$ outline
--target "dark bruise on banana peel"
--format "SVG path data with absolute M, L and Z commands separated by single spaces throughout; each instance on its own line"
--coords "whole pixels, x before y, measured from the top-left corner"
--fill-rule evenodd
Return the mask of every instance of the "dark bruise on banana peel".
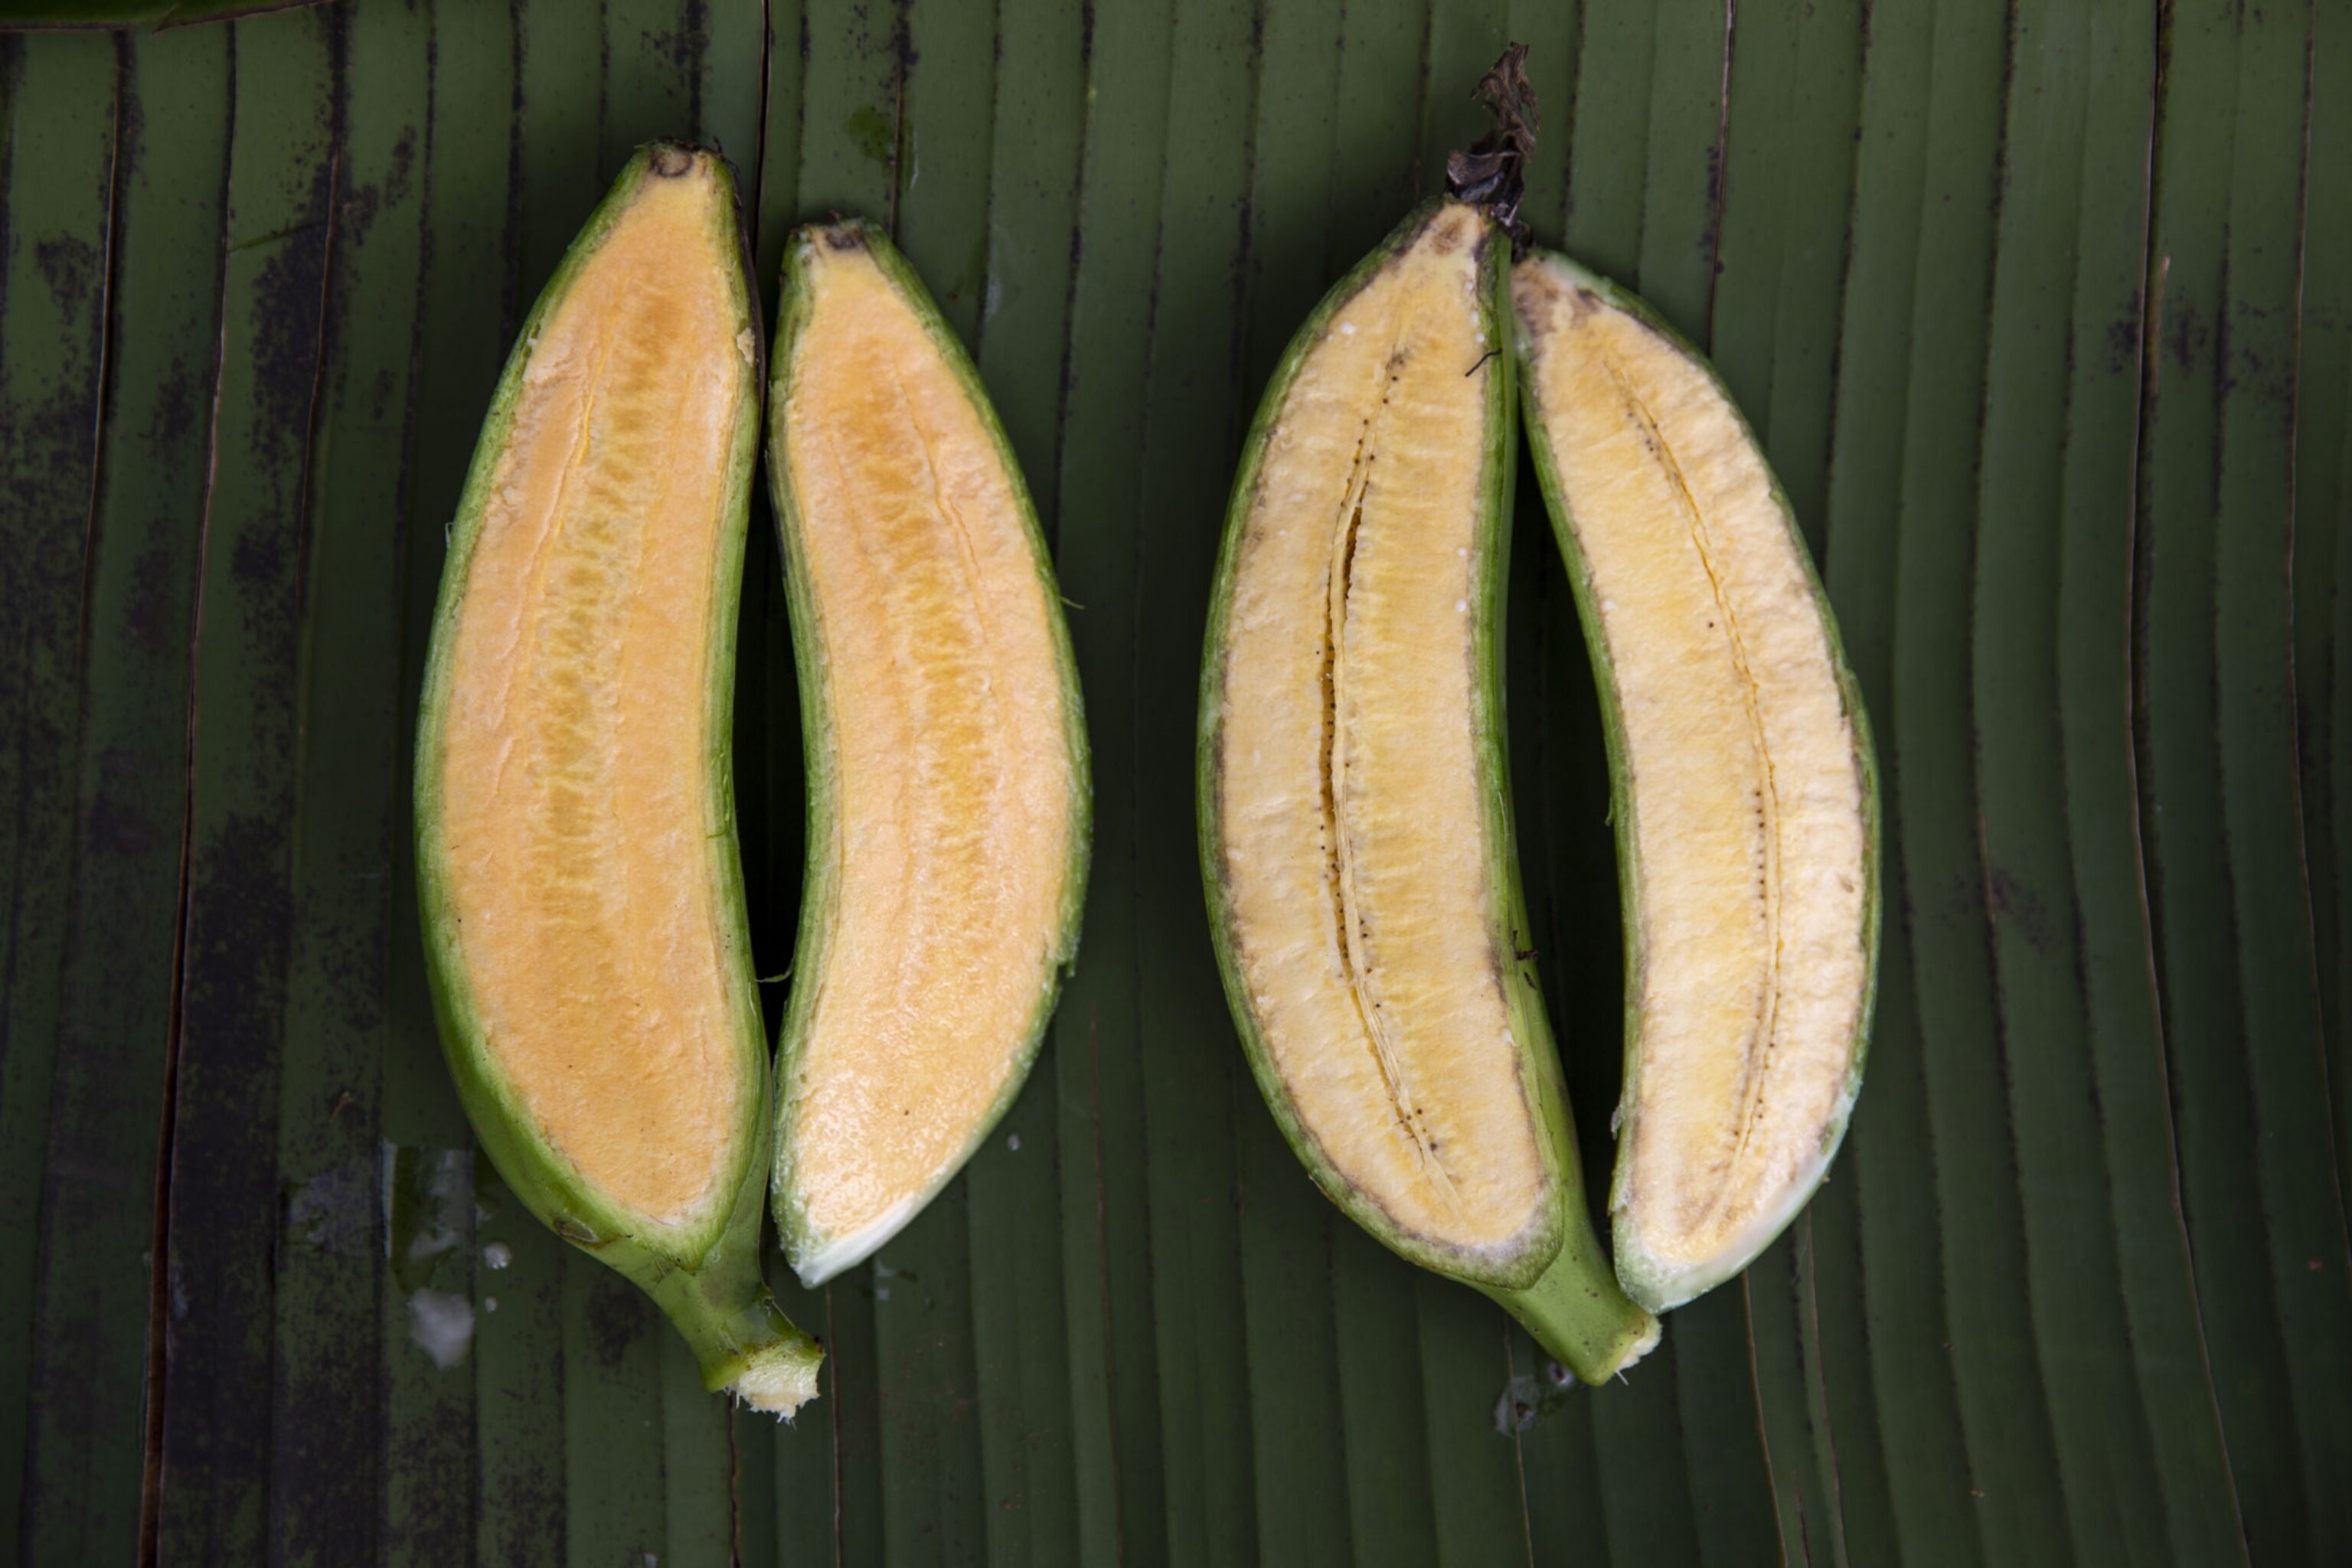
M 854 219 L 802 228 L 788 245 L 770 400 L 770 479 L 782 542 L 808 768 L 808 858 L 792 997 L 781 1036 L 773 1205 L 784 1252 L 805 1284 L 817 1285 L 866 1258 L 905 1226 L 963 1165 L 1022 1088 L 1076 950 L 1088 854 L 1087 753 L 1076 669 L 1049 557 L 1020 469 L 971 360 L 904 258 L 873 226 Z
M 646 1290 L 694 1349 L 707 1386 L 782 1415 L 815 1394 L 821 1349 L 782 1314 L 761 1277 L 759 1245 L 770 1143 L 768 1053 L 752 974 L 732 805 L 730 736 L 738 595 L 759 426 L 761 343 L 730 172 L 714 153 L 657 142 L 631 158 L 537 301 L 498 385 L 451 532 L 424 685 L 415 785 L 423 936 L 445 1050 L 471 1122 L 503 1178 L 543 1222 Z
M 1637 299 L 1559 254 L 1533 250 L 1517 264 L 1513 289 L 1527 432 L 1591 651 L 1608 742 L 1627 949 L 1625 1065 L 1612 1207 L 1616 1269 L 1629 1295 L 1658 1312 L 1685 1302 L 1740 1271 L 1784 1229 L 1827 1173 L 1860 1089 L 1872 1007 L 1879 925 L 1877 784 L 1868 724 L 1829 608 L 1789 505 L 1713 368 Z
M 1527 930 L 1509 799 L 1499 678 L 1516 422 L 1507 282 L 1519 173 L 1536 129 L 1517 47 L 1480 84 L 1500 129 L 1449 163 L 1448 195 L 1417 209 L 1318 306 L 1276 370 L 1250 435 L 1227 518 L 1204 654 L 1199 759 L 1200 842 L 1213 932 L 1237 1028 L 1267 1104 L 1318 1186 L 1371 1234 L 1408 1259 L 1481 1289 L 1517 1315 L 1548 1350 L 1588 1383 L 1611 1377 L 1655 1345 L 1657 1321 L 1622 1294 L 1586 1205 L 1559 1065 L 1538 984 L 1515 939 Z

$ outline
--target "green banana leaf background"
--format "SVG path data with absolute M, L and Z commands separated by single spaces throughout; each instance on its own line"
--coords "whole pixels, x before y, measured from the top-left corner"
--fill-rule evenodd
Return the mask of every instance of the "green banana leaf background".
M 2352 1072 L 2345 888 L 2352 854 L 2352 0 L 347 0 L 205 26 L 0 37 L 0 1556 L 28 1563 L 942 1563 L 2293 1564 L 2352 1563 Z M 1636 288 L 1715 358 L 1766 443 L 1822 563 L 1883 748 L 1889 921 L 1869 1082 L 1830 1184 L 1748 1276 L 1671 1317 L 1663 1349 L 1613 1386 L 1567 1390 L 1495 1306 L 1382 1253 L 1312 1190 L 1250 1084 L 1218 989 L 1196 874 L 1190 779 L 1200 635 L 1225 489 L 1255 398 L 1296 323 L 1481 128 L 1469 91 L 1507 39 L 1529 42 L 1543 134 L 1524 214 L 1537 235 Z M 477 1156 L 438 1055 L 419 955 L 405 789 L 415 697 L 447 517 L 509 334 L 629 148 L 679 134 L 719 144 L 740 169 L 769 308 L 789 227 L 835 210 L 887 222 L 978 355 L 1054 540 L 1094 732 L 1097 837 L 1081 963 L 1027 1092 L 965 1176 L 871 1266 L 784 1304 L 831 1347 L 823 1398 L 789 1428 L 728 1409 L 633 1288 L 540 1229 Z M 1565 579 L 1524 479 L 1509 611 L 1512 755 L 1533 920 L 1598 1194 L 1617 1073 L 1621 947 L 1598 712 Z M 800 876 L 801 762 L 777 553 L 758 517 L 747 574 L 735 764 L 761 973 L 786 965 Z

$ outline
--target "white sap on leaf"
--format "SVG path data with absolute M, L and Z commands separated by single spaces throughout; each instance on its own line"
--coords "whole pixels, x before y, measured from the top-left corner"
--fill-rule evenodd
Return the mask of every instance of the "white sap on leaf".
M 352 1258 L 362 1257 L 371 1243 L 376 1219 L 376 1178 L 365 1155 L 356 1155 L 299 1184 L 287 1205 L 287 1226 L 292 1235 L 328 1252 Z
M 378 1141 L 378 1188 L 383 1207 L 383 1235 L 386 1256 L 397 1279 L 404 1286 L 417 1286 L 449 1275 L 450 1261 L 467 1244 L 474 1207 L 474 1167 L 471 1149 L 434 1149 Z
M 410 1338 L 441 1370 L 451 1370 L 466 1359 L 474 1331 L 475 1312 L 467 1298 L 451 1293 L 421 1289 L 409 1294 Z

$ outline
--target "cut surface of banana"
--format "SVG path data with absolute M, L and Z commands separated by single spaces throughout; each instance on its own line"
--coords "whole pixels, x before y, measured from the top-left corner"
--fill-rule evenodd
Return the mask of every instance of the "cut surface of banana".
M 1528 435 L 1585 625 L 1609 734 L 1628 952 L 1628 1015 L 1619 1155 L 1611 1202 L 1616 1268 L 1630 1296 L 1656 1311 L 1685 1301 L 1739 1271 L 1780 1233 L 1822 1179 L 1858 1093 L 1871 1009 L 1878 925 L 1876 783 L 1866 721 L 1828 606 L 1789 508 L 1748 429 L 1709 366 L 1628 294 L 1559 256 L 1539 252 L 1518 262 L 1512 276 Z

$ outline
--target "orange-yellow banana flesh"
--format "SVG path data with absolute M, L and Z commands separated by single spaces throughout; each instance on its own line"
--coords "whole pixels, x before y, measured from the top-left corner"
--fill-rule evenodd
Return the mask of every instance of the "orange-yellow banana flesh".
M 540 1135 L 608 1203 L 667 1226 L 696 1224 L 721 1202 L 747 1096 L 758 1092 L 739 1041 L 738 965 L 714 854 L 732 854 L 731 827 L 706 789 L 725 716 L 710 712 L 714 583 L 734 580 L 723 552 L 730 449 L 758 348 L 742 324 L 717 180 L 650 176 L 541 329 L 492 479 L 453 626 L 440 777 L 446 889 L 488 1054 Z
M 1030 532 L 1026 501 L 980 405 L 908 293 L 877 261 L 861 228 L 819 230 L 793 262 L 800 318 L 778 376 L 783 406 L 771 409 L 792 517 L 802 656 L 816 655 L 814 682 L 826 741 L 811 789 L 827 792 L 831 832 L 807 852 L 827 858 L 828 903 L 803 943 L 780 1089 L 777 1208 L 788 1254 L 805 1280 L 822 1280 L 865 1256 L 904 1224 L 955 1170 L 1018 1084 L 1069 949 L 1065 916 L 1084 806 L 1053 589 Z

